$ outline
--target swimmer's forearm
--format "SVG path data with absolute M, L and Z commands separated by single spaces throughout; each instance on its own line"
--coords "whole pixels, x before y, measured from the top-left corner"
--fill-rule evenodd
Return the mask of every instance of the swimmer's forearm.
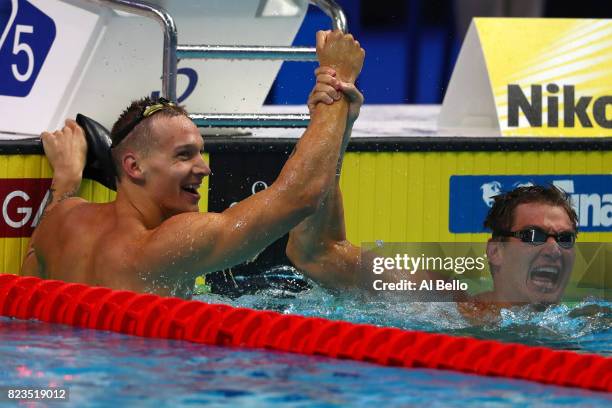
M 275 183 L 279 188 L 295 198 L 304 197 L 315 197 L 319 205 L 333 185 L 335 177 L 335 172 L 346 127 L 346 118 L 348 110 L 348 102 L 344 99 L 332 105 L 319 104 L 313 113 L 309 127 L 297 144 L 294 153 L 288 160 Z
M 336 170 L 336 179 L 334 185 L 325 198 L 318 210 L 290 231 L 286 252 L 289 258 L 294 265 L 308 276 L 322 284 L 333 288 L 354 286 L 358 267 L 360 249 L 346 240 L 346 234 L 342 196 L 339 183 L 344 153 L 349 142 L 354 122 L 347 122 Z
M 295 251 L 312 253 L 326 251 L 326 244 L 334 242 L 346 241 L 346 234 L 342 196 L 339 183 L 344 154 L 350 138 L 354 121 L 347 122 L 343 138 L 336 170 L 336 177 L 334 185 L 326 196 L 318 210 L 312 215 L 308 217 L 292 230 L 290 234 L 290 244 Z
M 344 157 L 345 152 L 351 137 L 353 126 L 355 121 L 348 121 L 346 127 L 343 137 L 343 142 L 340 151 L 338 162 L 336 168 L 336 178 L 338 182 L 341 174 Z
M 329 251 L 332 246 L 337 243 L 346 241 L 346 233 L 342 197 L 338 180 L 330 191 L 317 211 L 312 215 L 303 220 L 302 222 L 290 231 L 288 247 L 289 245 L 293 253 L 298 256 L 301 254 L 312 256 L 320 256 Z
M 330 241 L 346 241 L 344 212 L 342 195 L 340 187 L 340 178 L 345 152 L 351 137 L 353 126 L 355 121 L 348 121 L 345 130 L 336 168 L 336 176 L 334 186 L 329 192 L 320 208 L 316 213 L 304 220 L 304 224 L 311 230 L 315 230 L 320 240 L 321 236 Z

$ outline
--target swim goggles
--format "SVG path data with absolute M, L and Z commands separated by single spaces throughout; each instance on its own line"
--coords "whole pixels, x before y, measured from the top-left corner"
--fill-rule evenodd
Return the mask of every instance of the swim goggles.
M 118 132 L 113 136 L 113 141 L 111 145 L 111 148 L 115 147 L 123 141 L 128 134 L 141 122 L 145 119 L 153 115 L 157 112 L 169 106 L 175 106 L 175 104 L 164 98 L 160 97 L 154 104 L 146 106 L 138 116 L 124 128 Z
M 520 239 L 522 242 L 530 244 L 534 246 L 545 244 L 549 237 L 553 237 L 559 246 L 566 249 L 570 249 L 574 246 L 576 239 L 576 233 L 571 231 L 566 231 L 555 234 L 550 234 L 537 227 L 531 227 L 513 232 L 509 231 L 496 234 L 504 237 L 514 237 Z

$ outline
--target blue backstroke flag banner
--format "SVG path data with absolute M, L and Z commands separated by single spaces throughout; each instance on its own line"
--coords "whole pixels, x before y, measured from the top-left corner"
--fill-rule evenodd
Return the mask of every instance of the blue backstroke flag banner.
M 570 195 L 573 206 L 578 213 L 579 223 L 579 231 L 588 232 L 601 232 L 612 231 L 612 175 L 480 175 L 476 176 L 450 176 L 450 199 L 449 230 L 453 233 L 477 233 L 488 232 L 483 226 L 484 220 L 493 203 L 493 197 L 498 194 L 509 191 L 519 186 L 536 185 L 554 185 Z

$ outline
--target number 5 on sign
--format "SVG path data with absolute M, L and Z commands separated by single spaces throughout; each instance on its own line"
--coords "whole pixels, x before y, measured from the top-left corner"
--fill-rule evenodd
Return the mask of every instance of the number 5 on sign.
M 0 95 L 23 97 L 27 96 L 33 88 L 37 77 L 51 48 L 56 35 L 56 29 L 54 21 L 26 0 L 11 0 L 0 6 Z
M 17 55 L 21 52 L 25 53 L 27 57 L 27 68 L 24 74 L 21 74 L 18 69 L 18 67 L 15 63 L 11 65 L 13 75 L 18 81 L 23 82 L 27 81 L 31 76 L 33 71 L 34 65 L 34 55 L 32 49 L 28 44 L 24 42 L 20 42 L 20 34 L 24 33 L 33 34 L 33 27 L 26 25 L 17 25 L 15 32 L 13 50 L 13 54 Z

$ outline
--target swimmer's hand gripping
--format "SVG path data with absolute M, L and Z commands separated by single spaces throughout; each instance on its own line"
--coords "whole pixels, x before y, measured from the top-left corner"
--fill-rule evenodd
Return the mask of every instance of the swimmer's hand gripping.
M 76 121 L 84 130 L 85 136 L 87 143 L 87 158 L 85 168 L 83 173 L 83 177 L 96 181 L 108 188 L 112 190 L 116 190 L 116 183 L 114 167 L 111 155 L 111 140 L 109 131 L 99 123 L 92 119 L 81 114 L 77 114 Z

